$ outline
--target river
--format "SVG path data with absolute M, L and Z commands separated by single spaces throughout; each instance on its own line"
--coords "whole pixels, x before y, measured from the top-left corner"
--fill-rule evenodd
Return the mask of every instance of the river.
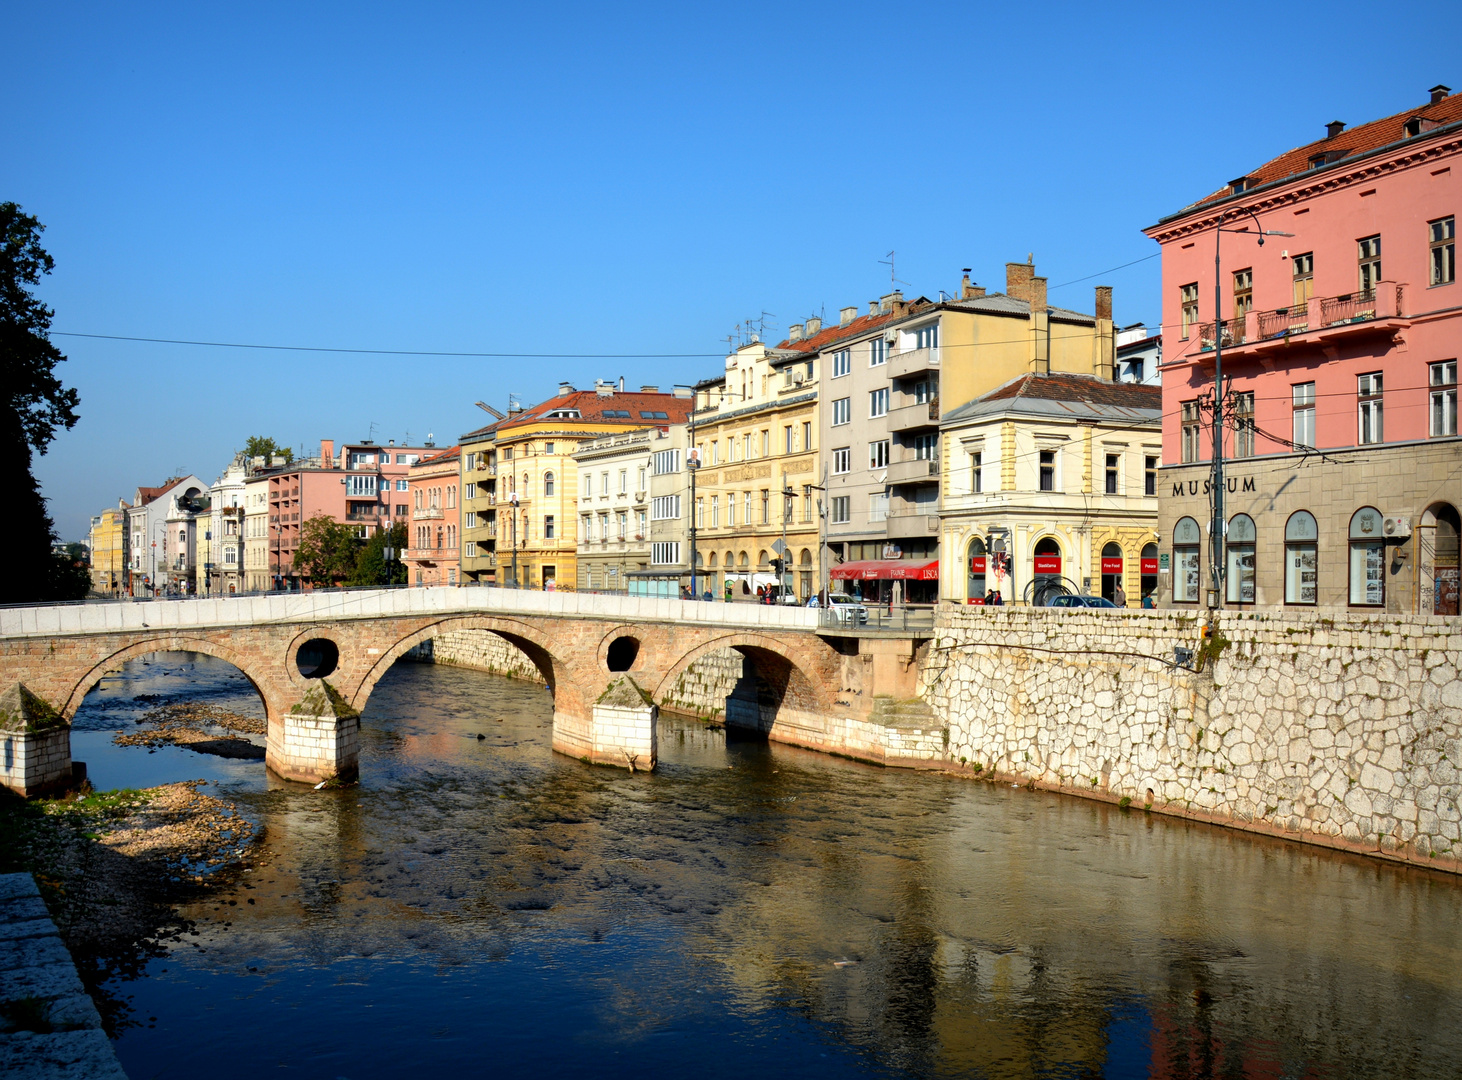
M 204 777 L 267 828 L 253 870 L 187 912 L 198 930 L 132 980 L 108 988 L 132 1008 L 115 1047 L 132 1078 L 295 1074 L 352 1080 L 417 1075 L 786 1077 L 1436 1077 L 1462 1074 L 1462 880 L 1026 789 L 868 766 L 662 719 L 660 770 L 651 775 L 588 766 L 550 752 L 551 706 L 542 687 L 455 668 L 399 663 L 376 688 L 362 719 L 361 784 L 329 792 L 270 779 L 261 761 L 224 761 L 181 749 L 115 748 L 110 735 L 161 699 L 202 700 L 262 716 L 260 703 L 237 671 L 205 656 L 168 653 L 135 661 L 88 696 L 75 722 L 74 749 L 99 789 Z

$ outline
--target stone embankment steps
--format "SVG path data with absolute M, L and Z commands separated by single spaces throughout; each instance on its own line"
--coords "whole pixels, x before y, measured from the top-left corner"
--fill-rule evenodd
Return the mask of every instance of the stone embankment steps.
M 27 873 L 0 874 L 0 1009 L 5 1014 L 0 1019 L 0 1074 L 22 1076 L 30 1080 L 126 1080 L 94 1005 L 82 986 L 72 959 L 48 913 L 31 875 Z

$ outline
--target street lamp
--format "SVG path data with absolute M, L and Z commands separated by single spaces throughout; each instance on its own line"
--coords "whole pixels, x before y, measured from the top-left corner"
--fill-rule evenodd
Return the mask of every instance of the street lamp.
M 518 588 L 518 548 L 516 531 L 517 513 L 519 502 L 518 494 L 515 489 L 509 494 L 510 510 L 512 553 L 512 566 L 511 587 Z
M 1224 584 L 1226 562 L 1223 457 L 1223 428 L 1225 393 L 1222 374 L 1223 321 L 1221 317 L 1222 278 L 1221 273 L 1221 235 L 1225 232 L 1257 236 L 1259 246 L 1263 247 L 1265 236 L 1291 237 L 1296 234 L 1275 230 L 1264 230 L 1253 208 L 1244 207 L 1221 211 L 1215 230 L 1214 351 L 1215 355 L 1215 381 L 1212 424 L 1212 515 L 1210 523 L 1211 571 L 1212 585 L 1209 608 L 1221 606 L 1224 602 Z M 1247 213 L 1253 220 L 1256 229 L 1251 230 L 1248 225 L 1238 228 L 1223 228 L 1223 221 L 1230 215 L 1239 216 Z

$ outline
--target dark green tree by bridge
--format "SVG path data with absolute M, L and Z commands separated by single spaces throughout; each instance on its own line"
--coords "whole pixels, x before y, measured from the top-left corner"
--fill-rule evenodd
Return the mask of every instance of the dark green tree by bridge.
M 294 562 L 296 570 L 313 585 L 326 587 L 339 585 L 351 578 L 355 571 L 361 552 L 362 545 L 354 526 L 338 522 L 324 515 L 319 515 L 304 522 Z
M 90 587 L 87 569 L 58 551 L 54 525 L 32 470 L 33 454 L 44 454 L 60 428 L 69 429 L 77 423 L 78 391 L 63 386 L 54 370 L 65 358 L 48 337 L 54 312 L 36 298 L 31 290 L 53 269 L 54 261 L 39 243 L 43 225 L 13 202 L 0 202 L 0 453 L 6 461 L 23 465 L 7 531 L 14 546 L 6 574 L 0 574 L 0 604 L 81 599 Z
M 359 556 L 355 570 L 347 584 L 357 586 L 372 586 L 392 584 L 405 584 L 407 580 L 407 571 L 402 561 L 403 551 L 407 538 L 407 528 L 403 523 L 398 523 L 387 529 L 378 530 L 366 543 Z M 393 556 L 388 560 L 385 553 L 390 548 Z

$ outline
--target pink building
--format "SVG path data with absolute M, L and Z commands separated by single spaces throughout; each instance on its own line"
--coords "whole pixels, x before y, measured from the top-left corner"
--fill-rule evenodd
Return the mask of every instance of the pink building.
M 454 585 L 459 583 L 459 504 L 458 495 L 460 447 L 453 448 L 424 458 L 409 469 L 408 490 L 411 519 L 408 526 L 409 546 L 405 559 L 409 583 L 413 585 Z
M 408 524 L 409 506 L 408 480 L 411 467 L 424 456 L 435 452 L 433 447 L 398 447 L 393 442 L 381 447 L 369 441 L 343 445 L 337 455 L 334 440 L 322 440 L 320 459 L 277 469 L 268 474 L 268 529 L 269 565 L 276 588 L 299 589 L 302 581 L 293 564 L 304 522 L 321 515 L 355 526 L 362 539 L 395 523 Z
M 1349 130 L 1340 122 L 1328 124 L 1326 137 L 1275 158 L 1145 231 L 1163 246 L 1163 463 L 1159 541 L 1170 563 L 1158 589 L 1164 604 L 1244 607 L 1314 606 L 1457 615 L 1459 507 L 1462 503 L 1462 447 L 1457 438 L 1457 362 L 1462 351 L 1462 287 L 1456 280 L 1456 220 L 1462 205 L 1462 100 L 1439 85 L 1425 104 Z M 1209 537 L 1215 351 L 1221 352 L 1224 381 L 1225 547 L 1217 580 Z M 1222 233 L 1215 314 L 1215 245 Z

